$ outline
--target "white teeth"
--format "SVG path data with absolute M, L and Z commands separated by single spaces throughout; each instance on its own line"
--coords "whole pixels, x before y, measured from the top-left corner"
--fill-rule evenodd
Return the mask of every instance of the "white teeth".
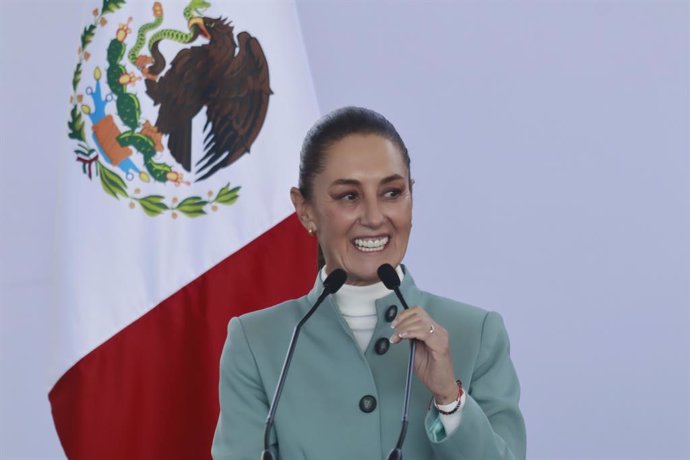
M 358 238 L 354 240 L 354 243 L 357 248 L 358 249 L 364 252 L 370 252 L 381 251 L 389 241 L 389 237 L 388 236 L 380 238 Z

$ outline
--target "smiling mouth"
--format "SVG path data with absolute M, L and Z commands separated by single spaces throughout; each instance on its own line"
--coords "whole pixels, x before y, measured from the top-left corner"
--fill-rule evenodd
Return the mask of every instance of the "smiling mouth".
M 384 237 L 362 238 L 355 238 L 353 241 L 355 248 L 363 252 L 378 252 L 383 250 L 386 246 L 389 240 L 389 236 L 382 236 Z

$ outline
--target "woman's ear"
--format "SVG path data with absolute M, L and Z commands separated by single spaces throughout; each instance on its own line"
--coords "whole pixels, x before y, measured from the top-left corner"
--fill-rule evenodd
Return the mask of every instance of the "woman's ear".
M 298 217 L 303 226 L 311 233 L 315 230 L 315 226 L 310 205 L 297 187 L 292 187 L 290 190 L 290 197 Z

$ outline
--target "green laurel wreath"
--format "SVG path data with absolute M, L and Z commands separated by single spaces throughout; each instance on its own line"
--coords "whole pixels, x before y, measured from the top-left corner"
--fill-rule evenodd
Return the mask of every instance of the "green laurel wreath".
M 129 193 L 127 184 L 118 173 L 113 170 L 100 160 L 100 155 L 89 143 L 85 135 L 85 126 L 79 106 L 77 92 L 82 76 L 83 63 L 86 59 L 87 49 L 95 36 L 99 22 L 107 15 L 115 12 L 125 4 L 127 0 L 103 0 L 101 11 L 93 10 L 94 21 L 84 28 L 80 37 L 79 59 L 72 77 L 72 103 L 67 124 L 69 138 L 77 141 L 77 148 L 75 148 L 76 160 L 82 164 L 82 171 L 91 180 L 94 174 L 100 178 L 101 186 L 106 193 L 118 200 L 121 198 L 130 200 L 130 207 L 135 207 L 134 203 L 138 203 L 143 211 L 148 215 L 153 217 L 168 212 L 176 219 L 178 212 L 189 217 L 197 217 L 207 214 L 207 209 L 217 210 L 217 204 L 230 205 L 235 203 L 239 197 L 240 186 L 231 188 L 229 183 L 216 192 L 209 191 L 209 199 L 204 199 L 199 196 L 189 196 L 179 201 L 175 197 L 167 204 L 165 196 L 157 195 L 137 196 L 139 189 L 135 189 L 133 193 Z

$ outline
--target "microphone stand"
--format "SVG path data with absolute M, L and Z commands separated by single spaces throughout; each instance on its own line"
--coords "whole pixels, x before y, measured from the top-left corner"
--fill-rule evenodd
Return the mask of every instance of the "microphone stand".
M 406 375 L 403 410 L 402 417 L 402 424 L 400 434 L 396 445 L 388 455 L 387 460 L 403 460 L 402 446 L 405 439 L 408 425 L 408 419 L 409 403 L 411 388 L 411 381 L 414 364 L 415 353 L 416 349 L 416 340 L 412 339 L 410 342 L 410 350 Z M 393 290 L 401 303 L 404 309 L 408 309 L 409 308 L 398 287 L 396 285 Z
M 410 351 L 406 376 L 401 431 L 395 447 L 391 451 L 386 460 L 403 460 L 402 446 L 405 439 L 408 425 L 409 400 L 410 398 L 412 373 L 414 368 L 414 362 L 416 347 L 416 339 L 410 340 Z M 399 290 L 400 280 L 394 268 L 389 264 L 382 264 L 377 271 L 379 277 L 387 288 L 394 291 L 397 297 L 405 310 L 410 308 Z
M 299 335 L 302 327 L 318 308 L 328 295 L 337 292 L 344 283 L 347 277 L 345 271 L 341 269 L 335 269 L 324 281 L 324 289 L 313 306 L 298 323 L 295 327 L 289 344 L 289 348 L 282 367 L 278 382 L 270 407 L 265 424 L 264 439 L 264 449 L 261 454 L 261 460 L 276 460 L 270 448 L 270 433 L 274 423 L 274 419 L 277 408 L 282 392 Z

